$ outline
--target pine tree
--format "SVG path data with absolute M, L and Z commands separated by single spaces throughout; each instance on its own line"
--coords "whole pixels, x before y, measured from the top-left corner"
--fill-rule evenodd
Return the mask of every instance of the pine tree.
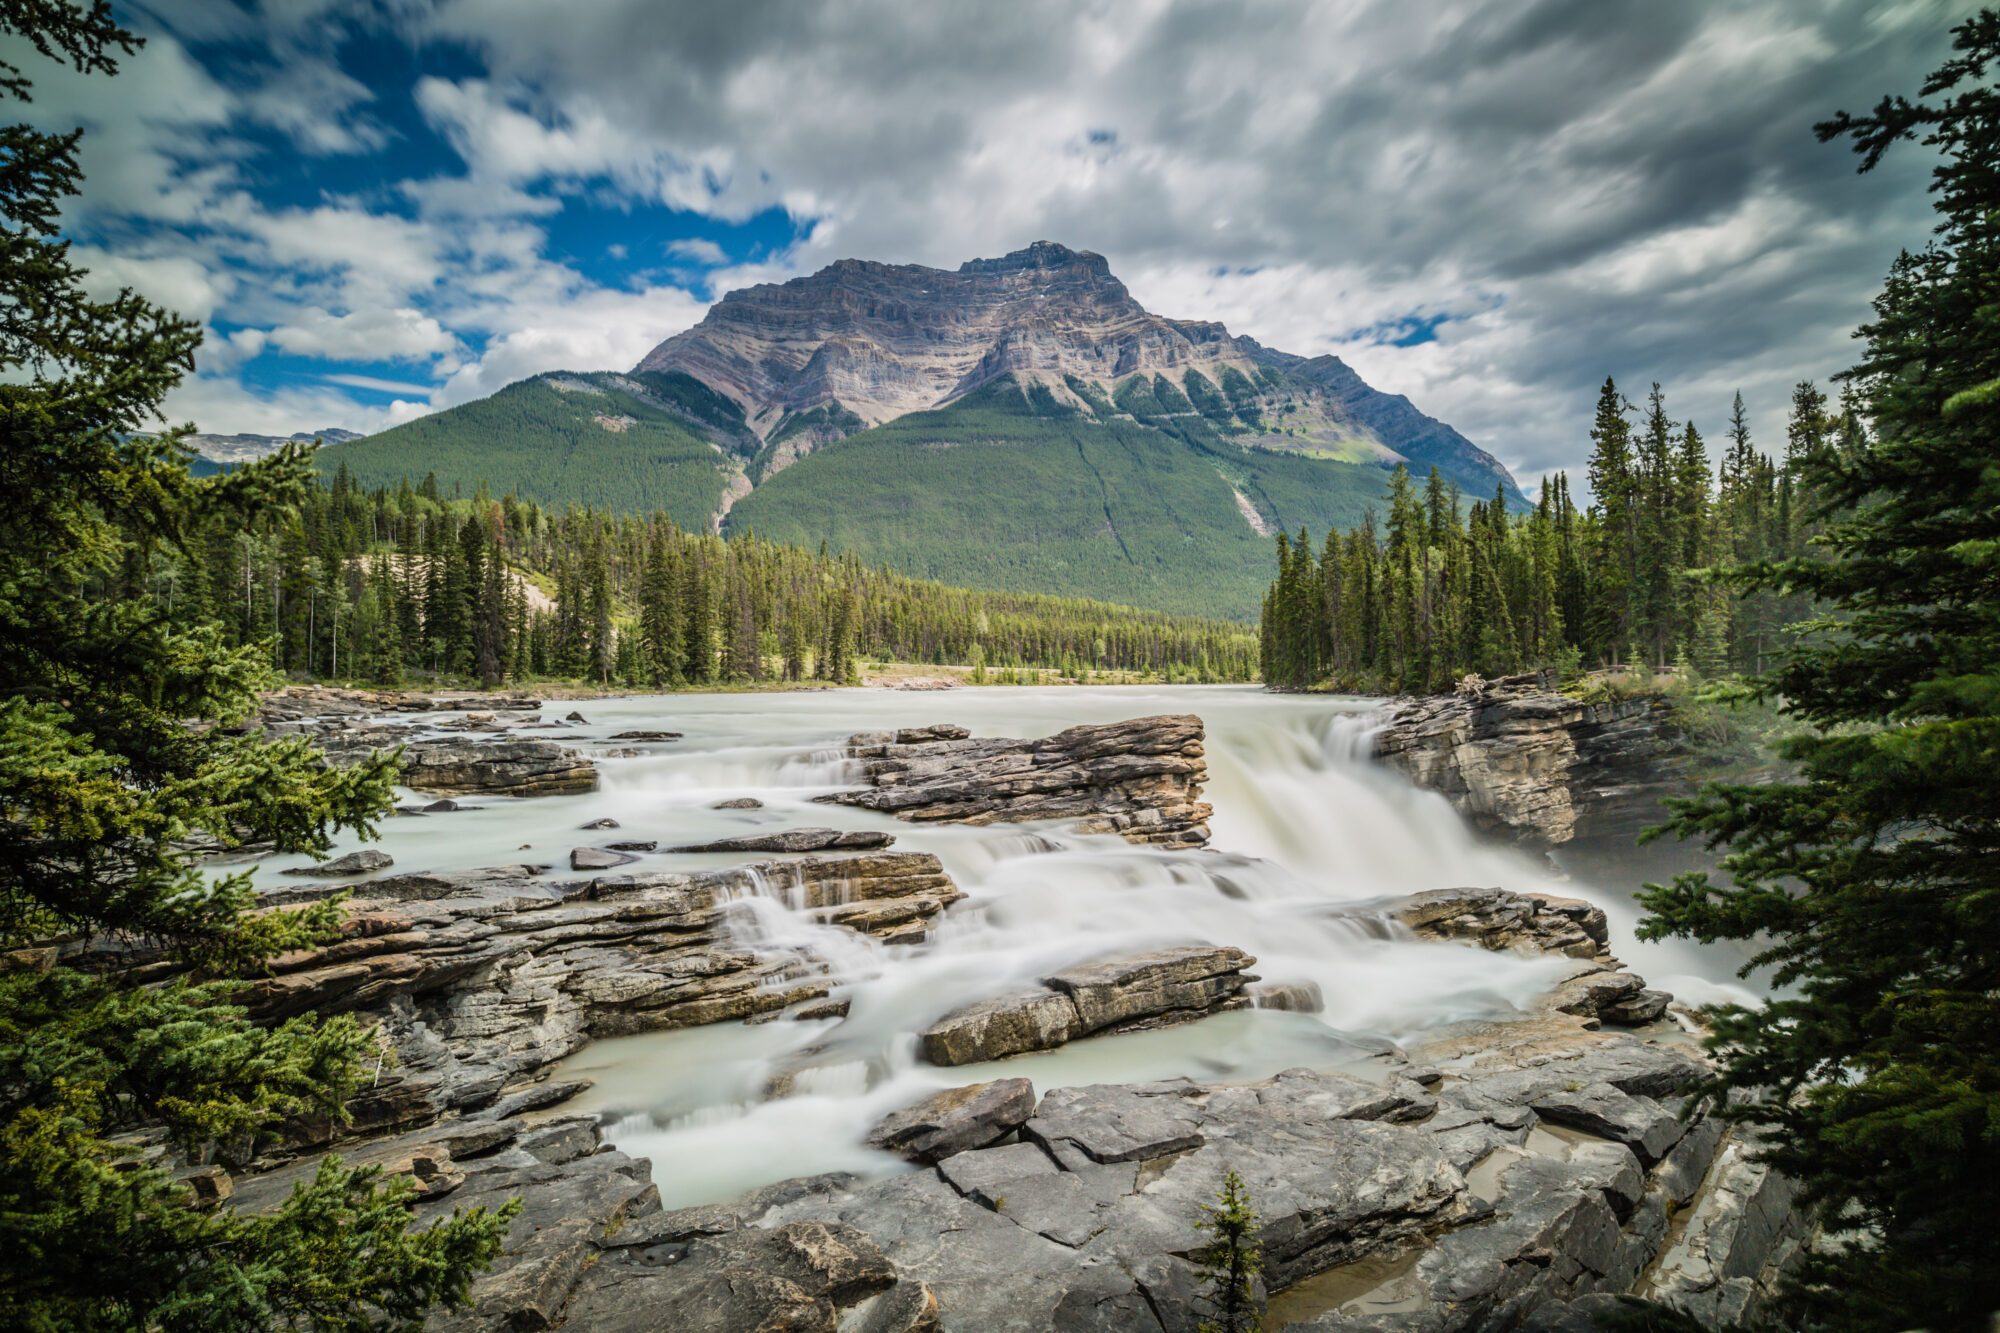
M 1638 562 L 1641 545 L 1639 531 L 1640 491 L 1634 465 L 1628 406 L 1611 378 L 1607 377 L 1600 394 L 1590 438 L 1594 447 L 1588 463 L 1588 476 L 1599 514 L 1596 593 L 1591 612 L 1593 636 L 1613 651 L 1622 648 L 1634 630 L 1634 597 L 1640 582 Z
M 186 725 L 193 719 L 240 720 L 269 679 L 270 643 L 227 643 L 214 626 L 177 624 L 158 609 L 148 576 L 233 515 L 281 528 L 310 485 L 303 445 L 217 478 L 193 480 L 183 430 L 155 433 L 161 402 L 191 364 L 201 330 L 129 293 L 92 301 L 56 232 L 62 200 L 76 192 L 78 134 L 44 135 L 19 124 L 2 130 L 9 167 L 0 178 L 0 476 L 13 524 L 0 561 L 0 949 L 18 949 L 59 934 L 132 940 L 165 949 L 190 972 L 152 985 L 64 966 L 0 972 L 0 1326 L 49 1332 L 164 1329 L 247 1333 L 281 1327 L 415 1326 L 438 1300 L 463 1303 L 470 1276 L 498 1253 L 501 1219 L 478 1209 L 413 1232 L 409 1191 L 328 1158 L 312 1181 L 268 1215 L 199 1212 L 180 1182 L 111 1140 L 135 1124 L 153 1124 L 191 1155 L 220 1138 L 263 1138 L 292 1114 L 339 1115 L 373 1040 L 351 1017 L 256 1026 L 233 1004 L 231 975 L 277 952 L 338 938 L 335 903 L 252 916 L 248 874 L 205 876 L 183 845 L 196 832 L 231 846 L 268 839 L 279 852 L 324 852 L 338 828 L 363 829 L 390 804 L 394 769 L 387 757 L 329 770 L 303 742 Z M 109 3 L 0 6 L 0 30 L 83 73 L 110 75 L 139 42 L 113 23 Z M 30 83 L 17 66 L 0 64 L 0 91 L 25 101 Z
M 2000 732 L 2000 329 L 1992 314 L 1992 275 L 2000 271 L 2000 101 L 1987 78 L 2000 53 L 2000 14 L 1988 9 L 1955 29 L 1954 55 L 1925 85 L 1921 102 L 1886 97 L 1870 116 L 1842 115 L 1818 127 L 1822 139 L 1852 135 L 1866 172 L 1900 139 L 1919 137 L 1941 154 L 1933 185 L 1942 225 L 1929 248 L 1897 259 L 1865 329 L 1865 358 L 1851 375 L 1876 429 L 1852 454 L 1813 446 L 1795 451 L 1812 521 L 1825 524 L 1819 552 L 1741 570 L 1743 585 L 1816 598 L 1832 614 L 1760 687 L 1788 717 L 1812 730 L 1780 745 L 1796 776 L 1763 786 L 1717 786 L 1677 809 L 1674 831 L 1727 846 L 1728 888 L 1695 874 L 1648 892 L 1645 934 L 1763 940 L 1759 957 L 1784 989 L 1761 1011 L 1731 1011 L 1717 1023 L 1718 1095 L 1741 1090 L 1726 1112 L 1769 1130 L 1767 1153 L 1854 1243 L 1814 1250 L 1789 1298 L 1789 1318 L 1828 1330 L 1985 1329 L 2000 1298 L 2000 970 L 2000 815 L 1992 779 Z
M 1257 1238 L 1260 1228 L 1241 1179 L 1234 1169 L 1228 1170 L 1214 1205 L 1202 1205 L 1203 1218 L 1195 1226 L 1211 1233 L 1213 1240 L 1198 1255 L 1207 1301 L 1217 1316 L 1198 1325 L 1201 1333 L 1260 1333 L 1263 1319 L 1256 1299 L 1255 1281 L 1264 1264 Z

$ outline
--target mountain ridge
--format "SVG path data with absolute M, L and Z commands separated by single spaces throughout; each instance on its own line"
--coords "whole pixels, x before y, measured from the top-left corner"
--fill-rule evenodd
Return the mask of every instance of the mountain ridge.
M 624 512 L 665 511 L 679 524 L 846 551 L 920 575 L 1000 590 L 1083 595 L 1148 607 L 1253 618 L 1273 561 L 1270 534 L 1351 526 L 1382 501 L 1391 467 L 1403 462 L 1420 478 L 1434 466 L 1469 497 L 1527 503 L 1499 461 L 1401 396 L 1378 392 L 1336 356 L 1304 357 L 1265 347 L 1212 321 L 1170 319 L 1145 310 L 1099 255 L 1040 241 L 1003 257 L 967 261 L 957 271 L 844 259 L 803 277 L 726 292 L 695 326 L 660 342 L 630 371 L 551 371 L 366 439 L 322 448 L 317 465 L 377 486 L 434 473 L 442 484 Z

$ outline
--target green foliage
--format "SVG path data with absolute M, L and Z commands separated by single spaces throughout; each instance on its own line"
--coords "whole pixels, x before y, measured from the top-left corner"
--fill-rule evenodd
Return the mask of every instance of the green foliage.
M 1263 1268 L 1263 1255 L 1257 1239 L 1260 1228 L 1239 1175 L 1233 1168 L 1227 1172 L 1215 1205 L 1202 1205 L 1203 1218 L 1194 1225 L 1212 1234 L 1214 1240 L 1197 1255 L 1207 1299 L 1218 1317 L 1200 1323 L 1200 1333 L 1258 1333 L 1263 1324 L 1256 1296 L 1255 1277 Z
M 1752 446 L 1739 395 L 1719 478 L 1712 472 L 1704 440 L 1692 421 L 1675 428 L 1656 383 L 1639 436 L 1630 429 L 1631 406 L 1608 378 L 1599 393 L 1588 473 L 1597 504 L 1579 511 L 1564 473 L 1544 480 L 1540 502 L 1529 513 L 1511 514 L 1505 489 L 1464 509 L 1453 486 L 1433 468 L 1420 506 L 1401 466 L 1392 481 L 1386 541 L 1370 522 L 1330 538 L 1320 554 L 1280 536 L 1279 577 L 1266 594 L 1261 672 L 1265 681 L 1300 689 L 1327 682 L 1365 690 L 1442 691 L 1468 673 L 1492 678 L 1553 665 L 1572 678 L 1580 666 L 1680 670 L 1688 678 L 1763 669 L 1788 626 L 1812 613 L 1810 597 L 1758 588 L 1738 599 L 1709 567 L 1807 554 L 1820 524 L 1801 516 L 1813 493 L 1805 459 L 1818 456 L 1837 432 L 1852 450 L 1868 440 L 1858 400 L 1849 395 L 1834 415 L 1810 382 L 1796 387 L 1787 461 L 1778 464 Z
M 1992 777 L 2000 746 L 2000 592 L 1993 581 L 2000 521 L 2000 410 L 1978 390 L 2000 372 L 2000 328 L 1990 294 L 2000 255 L 2000 100 L 1987 81 L 2000 51 L 2000 16 L 1988 9 L 1955 30 L 1955 55 L 1924 86 L 1925 103 L 1887 97 L 1870 117 L 1842 116 L 1818 128 L 1822 139 L 1851 134 L 1867 171 L 1896 140 L 1919 137 L 1937 151 L 1938 240 L 1893 265 L 1852 380 L 1874 427 L 1873 438 L 1823 420 L 1817 394 L 1797 395 L 1789 460 L 1811 501 L 1794 512 L 1815 535 L 1813 558 L 1763 559 L 1728 576 L 1739 588 L 1826 608 L 1809 633 L 1757 686 L 1785 718 L 1811 728 L 1780 743 L 1796 774 L 1776 783 L 1719 785 L 1676 807 L 1670 831 L 1726 848 L 1727 888 L 1695 874 L 1646 892 L 1643 934 L 1759 940 L 1756 960 L 1786 990 L 1761 1010 L 1722 1013 L 1713 1043 L 1724 1069 L 1708 1092 L 1733 1116 L 1765 1127 L 1768 1159 L 1801 1183 L 1849 1243 L 1814 1252 L 1788 1296 L 1787 1317 L 1827 1330 L 1984 1329 L 2000 1304 L 2000 1235 L 1990 1223 L 2000 1203 L 2000 825 Z
M 54 231 L 62 197 L 75 192 L 77 137 L 1 129 L 9 157 L 0 197 L 0 471 L 13 523 L 0 555 L 0 943 L 14 947 L 59 933 L 62 951 L 108 970 L 135 956 L 221 973 L 330 935 L 333 908 L 250 916 L 247 876 L 204 878 L 188 849 L 197 836 L 225 846 L 266 839 L 282 850 L 323 852 L 338 828 L 363 829 L 389 802 L 393 767 L 387 759 L 335 773 L 299 741 L 271 743 L 212 725 L 242 717 L 267 677 L 268 648 L 231 642 L 187 601 L 170 613 L 153 593 L 154 570 L 185 560 L 200 535 L 279 513 L 309 490 L 304 450 L 196 481 L 180 431 L 151 432 L 161 402 L 190 362 L 200 329 L 127 293 L 92 302 Z M 437 1300 L 456 1298 L 499 1245 L 499 1220 L 472 1214 L 413 1236 L 404 1197 L 334 1163 L 280 1214 L 258 1220 L 203 1214 L 163 1167 L 125 1159 L 106 1133 L 138 1122 L 158 1126 L 183 1151 L 222 1139 L 251 1141 L 288 1114 L 339 1112 L 367 1038 L 351 1020 L 254 1028 L 228 1003 L 225 983 L 141 987 L 132 977 L 56 969 L 0 975 L 0 1326 L 33 1330 L 242 1330 L 411 1326 Z M 0 28 L 86 72 L 111 74 L 137 41 L 113 25 L 108 4 L 0 6 Z M 7 65 L 0 88 L 25 99 L 26 78 Z
M 629 512 L 661 509 L 685 527 L 702 526 L 717 509 L 731 473 L 717 446 L 747 458 L 757 441 L 743 433 L 740 408 L 732 419 L 721 405 L 735 406 L 686 375 L 634 378 L 620 375 L 553 373 L 513 384 L 488 398 L 419 419 L 374 436 L 321 449 L 313 461 L 323 473 L 344 467 L 362 488 L 394 486 L 406 476 L 415 457 L 445 490 L 469 494 L 489 478 L 502 480 L 515 495 L 547 505 L 574 503 Z
M 1200 417 L 1156 418 L 1154 425 L 1037 410 L 1012 383 L 1001 383 L 939 411 L 912 414 L 830 445 L 769 480 L 731 509 L 729 528 L 803 546 L 823 540 L 833 549 L 941 582 L 1017 593 L 1059 588 L 1074 596 L 1249 621 L 1270 570 L 1269 548 L 1244 520 L 1232 490 L 1240 490 L 1259 513 L 1283 526 L 1353 524 L 1379 494 L 1385 475 L 1380 469 L 1245 448 L 1221 436 Z M 1121 402 L 1158 412 L 1154 382 L 1138 375 L 1120 384 Z

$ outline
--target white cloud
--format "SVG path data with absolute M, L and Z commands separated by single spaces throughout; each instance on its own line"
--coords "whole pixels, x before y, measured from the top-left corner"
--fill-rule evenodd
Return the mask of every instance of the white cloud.
M 727 255 L 720 245 L 711 240 L 700 238 L 688 238 L 671 241 L 664 247 L 668 254 L 711 267 L 717 267 L 727 263 Z
M 715 294 L 849 256 L 950 266 L 1045 237 L 1104 252 L 1141 300 L 1171 316 L 1214 318 L 1290 352 L 1338 352 L 1373 382 L 1455 425 L 1527 475 L 1581 459 L 1591 399 L 1606 372 L 1636 392 L 1660 378 L 1675 410 L 1715 423 L 1740 384 L 1770 439 L 1791 380 L 1837 370 L 1890 257 L 1925 236 L 1924 162 L 1911 150 L 1859 181 L 1845 152 L 1811 142 L 1812 120 L 1914 86 L 1971 0 L 1735 1 L 1629 7 L 1612 23 L 1570 0 L 1313 3 L 1309 0 L 1019 0 L 968 23 L 948 6 L 853 0 L 814 5 L 462 0 L 384 7 L 304 0 L 247 11 L 219 0 L 191 0 L 162 20 L 274 51 L 297 85 L 253 75 L 224 87 L 163 35 L 117 81 L 57 80 L 36 112 L 92 120 L 90 207 L 156 224 L 140 244 L 101 242 L 141 289 L 244 331 L 202 354 L 204 409 L 237 392 L 247 417 L 332 401 L 250 393 L 228 377 L 263 344 L 315 356 L 424 363 L 444 381 L 432 402 L 459 402 L 541 369 L 628 367 L 659 339 L 698 319 L 703 302 L 668 279 Z M 299 208 L 273 208 L 249 192 L 230 130 L 240 120 L 277 125 L 307 153 L 349 153 L 382 144 L 378 97 L 332 63 L 342 22 L 377 23 L 377 38 L 460 43 L 485 59 L 484 76 L 417 79 L 408 92 L 465 167 Z M 783 207 L 807 232 L 792 249 L 729 267 L 727 238 L 667 244 L 671 265 L 637 292 L 602 288 L 549 253 L 554 214 L 599 194 L 690 210 L 726 223 Z M 1356 334 L 1418 315 L 1445 316 L 1433 341 L 1396 348 Z
M 292 322 L 269 331 L 269 343 L 288 353 L 327 359 L 368 362 L 387 361 L 422 361 L 456 351 L 458 340 L 435 319 L 409 307 L 364 309 L 338 316 L 311 305 L 297 313 Z

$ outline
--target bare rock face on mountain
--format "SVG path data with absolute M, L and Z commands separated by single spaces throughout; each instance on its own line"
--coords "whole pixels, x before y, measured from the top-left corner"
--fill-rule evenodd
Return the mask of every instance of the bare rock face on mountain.
M 637 371 L 686 372 L 742 403 L 753 424 L 768 429 L 782 418 L 836 403 L 868 426 L 949 401 L 1008 373 L 1061 386 L 1064 373 L 1105 382 L 1138 372 L 1206 368 L 1212 376 L 1223 363 L 1254 374 L 1253 358 L 1219 324 L 1170 320 L 1147 312 L 1110 272 L 1104 257 L 1047 242 L 1002 257 L 967 262 L 954 271 L 844 259 L 808 277 L 728 293 L 697 326 L 666 341 L 639 363 Z
M 1401 704 L 1375 742 L 1378 756 L 1422 787 L 1441 793 L 1476 826 L 1522 845 L 1546 848 L 1576 841 L 1629 840 L 1664 819 L 1663 797 L 1689 794 L 1693 785 L 1683 771 L 1688 749 L 1665 701 L 1650 695 L 1591 703 L 1555 691 L 1547 672 L 1500 679 L 1456 694 L 1419 698 Z

